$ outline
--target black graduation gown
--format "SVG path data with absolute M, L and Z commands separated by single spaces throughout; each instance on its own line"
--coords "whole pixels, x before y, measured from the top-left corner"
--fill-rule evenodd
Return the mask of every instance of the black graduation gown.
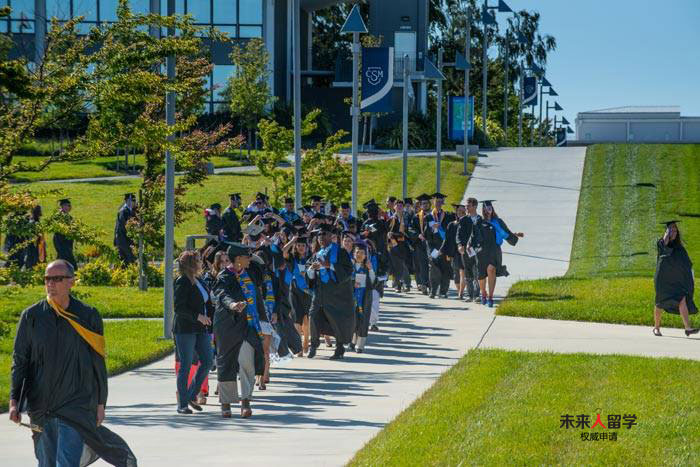
M 104 358 L 95 352 L 66 319 L 59 317 L 45 299 L 22 311 L 15 338 L 12 371 L 11 398 L 19 401 L 23 383 L 29 416 L 32 423 L 43 427 L 49 417 L 57 417 L 69 424 L 79 432 L 85 443 L 80 465 L 88 465 L 100 457 L 107 462 L 119 466 L 136 466 L 136 458 L 124 440 L 104 426 L 96 427 L 98 404 L 107 405 L 107 372 Z M 84 327 L 101 335 L 103 331 L 102 319 L 96 310 L 71 297 L 67 311 L 77 316 L 76 320 Z M 42 433 L 34 432 L 33 438 L 36 445 Z
M 404 235 L 403 239 L 393 239 L 397 242 L 389 241 L 389 256 L 392 263 L 392 270 L 396 281 L 402 282 L 405 287 L 410 287 L 410 271 L 408 265 L 411 259 L 411 252 L 407 238 L 408 224 L 404 218 Z M 401 231 L 401 227 L 397 217 L 392 217 L 387 224 L 388 234 L 399 234 Z
M 447 230 L 449 225 L 452 221 L 452 215 L 444 210 L 444 214 L 441 220 L 439 215 L 435 215 L 431 212 L 424 220 L 424 235 L 426 241 L 428 260 L 430 285 L 432 294 L 438 293 L 442 294 L 446 294 L 449 288 L 449 283 L 452 277 L 452 269 L 451 265 L 447 260 L 445 254 L 439 254 L 437 258 L 430 256 L 434 249 L 440 252 L 444 240 L 439 232 L 434 232 L 429 223 L 438 221 L 445 232 L 445 240 L 447 237 Z
M 689 314 L 696 314 L 698 309 L 694 301 L 694 280 L 692 270 L 692 263 L 686 250 L 681 244 L 675 245 L 664 245 L 663 238 L 657 241 L 657 263 L 654 278 L 656 306 L 670 313 L 679 314 L 679 303 L 685 296 Z
M 298 286 L 293 275 L 289 290 L 289 298 L 294 314 L 294 319 L 297 324 L 302 325 L 304 317 L 308 315 L 311 306 L 312 290 L 307 286 L 306 290 L 304 290 Z M 293 273 L 295 265 L 295 261 L 300 263 L 305 266 L 308 258 L 299 260 L 294 257 L 292 257 L 286 261 L 287 269 Z M 306 275 L 303 273 L 304 280 L 306 281 Z
M 363 306 L 361 310 L 358 303 L 356 303 L 356 327 L 355 331 L 358 337 L 368 337 L 369 323 L 371 314 L 373 295 L 373 291 L 376 285 L 376 271 L 375 274 L 375 280 L 371 281 L 369 273 L 362 272 L 366 274 L 366 282 L 363 300 Z M 353 269 L 357 272 L 354 265 Z
M 458 254 L 457 245 L 457 232 L 459 224 L 459 220 L 453 220 L 448 226 L 446 232 L 446 237 L 441 245 L 440 252 L 448 258 L 450 258 L 450 263 L 453 273 L 453 279 L 456 283 L 460 283 L 460 275 L 459 270 L 464 268 L 462 261 L 461 255 Z
M 334 336 L 339 344 L 346 344 L 351 342 L 355 327 L 355 315 L 352 276 L 352 262 L 346 250 L 339 246 L 337 260 L 334 266 L 336 278 L 335 282 L 332 278 L 325 284 L 320 277 L 320 271 L 316 271 L 313 279 L 308 280 L 313 291 L 310 316 L 318 334 Z M 315 258 L 311 258 L 307 264 L 307 276 L 313 262 Z
M 476 256 L 470 257 L 467 251 L 468 243 L 474 231 L 475 223 L 469 215 L 467 215 L 460 219 L 457 231 L 457 244 L 462 246 L 466 249 L 462 255 L 462 262 L 465 272 L 465 276 L 467 280 L 472 280 L 477 278 L 478 274 L 476 263 Z M 476 225 L 482 220 L 480 215 L 477 215 Z M 477 239 L 475 243 L 480 242 Z
M 369 233 L 366 238 L 372 241 L 376 248 L 378 263 L 378 269 L 377 274 L 380 276 L 386 275 L 390 267 L 390 261 L 387 249 L 387 224 L 383 219 L 375 218 L 368 218 L 363 224 L 360 230 L 361 232 L 368 231 Z M 370 225 L 373 225 L 374 231 L 370 230 Z
M 124 263 L 128 265 L 136 261 L 136 259 L 131 248 L 133 243 L 127 234 L 126 225 L 129 219 L 135 216 L 135 213 L 125 203 L 118 212 L 114 232 L 114 239 L 113 244 L 118 250 L 119 256 Z
M 206 215 L 206 223 L 205 227 L 208 235 L 216 236 L 218 238 L 220 232 L 223 228 L 223 221 L 221 217 L 214 215 Z
M 241 312 L 235 312 L 230 309 L 231 304 L 245 300 L 245 296 L 236 274 L 225 268 L 217 277 L 213 291 L 214 295 L 215 309 L 213 327 L 217 350 L 216 360 L 217 368 L 217 376 L 219 381 L 235 381 L 239 370 L 238 357 L 243 341 L 247 342 L 254 348 L 255 372 L 257 376 L 264 373 L 264 356 L 262 342 L 256 331 L 248 325 L 245 309 Z
M 74 269 L 77 269 L 77 262 L 74 256 L 73 250 L 74 250 L 74 240 L 60 233 L 56 232 L 53 236 L 53 242 L 57 255 L 57 259 L 62 259 L 67 261 L 73 265 Z M 66 216 L 68 224 L 73 218 L 68 214 L 64 212 L 63 216 Z
M 487 275 L 487 269 L 489 265 L 493 265 L 496 269 L 496 277 L 508 276 L 509 274 L 506 268 L 502 263 L 502 253 L 501 246 L 496 243 L 496 233 L 495 229 L 491 223 L 481 218 L 474 227 L 469 245 L 473 247 L 477 252 L 476 258 L 477 272 L 477 279 L 484 279 Z M 507 235 L 505 239 L 508 243 L 514 246 L 518 241 L 518 237 L 510 231 L 504 221 L 499 218 L 494 218 L 494 222 L 498 222 Z
M 243 236 L 240 221 L 235 210 L 228 207 L 224 212 L 222 216 L 222 220 L 225 238 L 226 241 L 231 242 L 241 242 Z
M 423 234 L 426 225 L 425 220 L 428 214 L 423 214 L 423 221 L 421 225 L 421 213 L 419 212 L 412 217 L 412 221 L 408 230 L 408 234 L 413 246 L 413 259 L 415 275 L 417 285 L 429 286 L 428 267 L 428 262 L 427 245 L 425 241 L 420 239 L 419 235 Z

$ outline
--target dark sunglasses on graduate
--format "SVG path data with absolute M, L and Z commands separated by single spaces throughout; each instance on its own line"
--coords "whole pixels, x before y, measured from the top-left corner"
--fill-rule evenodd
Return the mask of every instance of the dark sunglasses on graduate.
M 44 279 L 45 283 L 55 282 L 57 283 L 61 282 L 65 279 L 69 279 L 73 277 L 74 276 L 58 275 L 56 276 L 45 276 Z

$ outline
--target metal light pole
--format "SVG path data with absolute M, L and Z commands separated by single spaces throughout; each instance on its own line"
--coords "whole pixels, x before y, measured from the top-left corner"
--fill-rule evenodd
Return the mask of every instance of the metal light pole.
M 462 175 L 468 175 L 468 155 L 469 137 L 468 133 L 469 101 L 470 58 L 471 32 L 471 27 L 472 13 L 471 8 L 467 8 L 467 18 L 465 42 L 465 57 L 466 63 L 464 73 L 464 92 L 465 96 L 463 121 L 464 133 L 464 138 L 463 171 Z
M 353 69 L 352 78 L 353 85 L 352 104 L 352 169 L 351 210 L 353 215 L 357 214 L 358 193 L 357 193 L 358 155 L 358 144 L 359 122 L 360 109 L 358 103 L 359 86 L 358 77 L 359 56 L 360 52 L 359 36 L 359 32 L 353 32 L 353 37 L 352 54 L 353 58 L 352 71 Z
M 174 245 L 174 205 L 175 199 L 174 190 L 175 179 L 174 160 L 169 148 L 165 154 L 166 163 L 165 198 L 165 234 L 164 257 L 164 305 L 163 338 L 172 339 L 172 328 L 174 309 L 174 294 L 173 267 Z M 176 99 L 175 92 L 171 90 L 166 93 L 166 124 L 171 127 L 175 125 L 175 107 Z M 175 58 L 172 54 L 166 58 L 167 76 L 168 82 L 173 83 L 176 77 Z M 167 0 L 167 13 L 170 17 L 175 14 L 175 0 Z M 175 28 L 168 28 L 168 35 L 172 37 L 175 35 Z M 167 138 L 171 143 L 176 138 L 172 132 Z
M 504 104 L 503 125 L 504 133 L 507 135 L 508 117 L 507 119 L 508 111 L 508 105 L 509 77 L 509 64 L 508 60 L 509 50 L 509 36 L 507 31 L 505 38 L 504 47 L 504 73 L 505 77 L 504 92 Z
M 524 88 L 523 84 L 524 76 L 524 71 L 521 63 L 520 69 L 519 88 L 519 104 L 518 127 L 518 146 L 522 148 L 522 124 L 523 102 L 523 97 Z
M 351 191 L 351 211 L 353 215 L 357 214 L 358 195 L 357 190 L 358 164 L 358 142 L 360 110 L 359 101 L 359 85 L 358 72 L 360 53 L 359 33 L 366 33 L 367 29 L 362 18 L 357 3 L 352 9 L 349 15 L 341 29 L 341 34 L 346 33 L 353 33 L 352 56 L 352 83 L 353 83 L 351 112 L 352 122 L 352 132 L 351 136 L 352 146 L 352 168 Z
M 408 150 L 408 89 L 411 84 L 410 82 L 409 61 L 409 55 L 405 54 L 403 58 L 403 113 L 402 118 L 403 122 L 402 143 L 403 154 L 402 161 L 402 198 L 407 198 L 407 172 Z
M 442 132 L 442 109 L 443 89 L 442 80 L 437 80 L 437 97 L 436 138 L 436 192 L 440 192 L 441 184 L 441 154 Z M 442 74 L 443 60 L 443 55 L 444 51 L 442 47 L 438 51 L 438 69 Z
M 301 67 L 300 62 L 301 58 L 300 31 L 300 0 L 293 0 L 293 83 L 294 115 L 294 155 L 295 197 L 295 209 L 300 209 L 302 205 L 301 160 Z
M 485 139 L 487 135 L 486 125 L 487 117 L 487 87 L 488 65 L 488 21 L 483 20 L 484 26 L 483 35 L 483 46 L 482 69 L 482 130 Z M 489 15 L 488 10 L 487 1 L 485 0 L 483 14 Z

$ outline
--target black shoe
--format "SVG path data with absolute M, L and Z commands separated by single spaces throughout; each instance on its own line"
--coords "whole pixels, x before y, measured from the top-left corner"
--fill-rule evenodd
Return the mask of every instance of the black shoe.
M 357 349 L 357 353 L 363 353 L 363 349 L 359 348 Z
M 210 372 L 216 372 L 217 370 L 217 369 L 216 365 L 212 365 L 211 370 L 210 368 Z
M 439 297 L 445 299 L 447 298 L 447 294 L 446 293 L 444 294 L 440 294 Z
M 314 358 L 316 354 L 317 350 L 317 347 L 310 346 L 307 358 Z
M 199 412 L 200 412 L 203 410 L 201 406 L 194 401 L 189 401 L 188 403 L 190 407 L 195 410 Z
M 434 299 L 435 298 L 435 294 L 431 293 L 430 296 L 431 299 Z
M 178 408 L 177 411 L 178 414 L 192 414 L 193 412 L 189 408 L 185 407 L 186 408 Z
M 379 329 L 376 325 L 372 325 L 370 328 L 370 331 L 374 332 L 378 332 L 379 330 Z
M 338 346 L 337 346 L 334 353 L 330 358 L 330 360 L 338 360 L 343 358 L 345 351 L 345 350 L 344 346 L 340 345 Z
M 429 292 L 428 291 L 427 289 L 423 289 L 422 292 L 422 294 L 427 296 Z
M 685 335 L 688 336 L 689 336 L 693 334 L 697 334 L 700 330 L 700 328 L 690 328 L 692 329 L 685 330 Z
M 355 351 L 356 349 L 356 347 L 354 343 L 350 343 L 349 345 L 348 343 L 348 350 Z

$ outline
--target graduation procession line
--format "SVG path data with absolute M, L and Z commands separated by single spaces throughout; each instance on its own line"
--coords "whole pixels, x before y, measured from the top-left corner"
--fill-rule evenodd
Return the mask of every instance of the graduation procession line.
M 447 299 L 431 298 L 420 293 L 413 282 L 411 292 L 396 293 L 388 286 L 381 302 L 377 332 L 370 332 L 365 353 L 346 352 L 344 360 L 328 361 L 333 350 L 321 343 L 316 358 L 296 358 L 274 366 L 267 390 L 253 392 L 254 417 L 222 419 L 217 398 L 211 393 L 203 412 L 185 416 L 175 414 L 175 380 L 173 355 L 151 364 L 110 378 L 106 424 L 126 439 L 142 466 L 191 465 L 268 465 L 282 461 L 285 465 L 324 466 L 345 465 L 360 448 L 416 399 L 469 350 L 477 347 L 515 350 L 635 355 L 700 359 L 700 347 L 694 338 L 660 339 L 650 334 L 648 327 L 499 316 L 484 305 L 456 300 L 452 289 Z M 569 262 L 552 258 L 570 258 L 578 199 L 578 188 L 554 197 L 546 182 L 554 180 L 564 185 L 580 188 L 585 148 L 519 148 L 488 153 L 488 164 L 479 164 L 463 197 L 495 198 L 496 209 L 512 228 L 526 233 L 514 252 L 504 243 L 504 253 L 510 276 L 497 278 L 496 306 L 515 281 L 564 275 Z M 3 452 L 3 465 L 30 465 L 35 463 L 31 441 L 26 431 L 8 423 L 0 424 L 0 448 Z M 494 179 L 504 177 L 524 183 L 503 183 Z M 216 373 L 210 373 L 210 387 L 216 386 Z

